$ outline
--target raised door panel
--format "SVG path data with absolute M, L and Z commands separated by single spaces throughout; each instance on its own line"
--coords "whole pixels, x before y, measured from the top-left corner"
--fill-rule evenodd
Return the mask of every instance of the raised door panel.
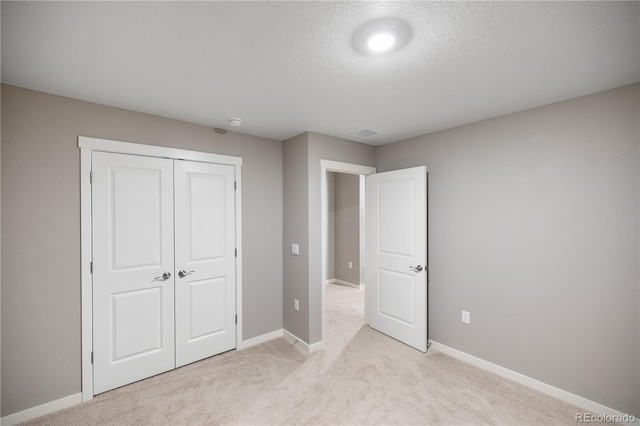
M 415 249 L 415 225 L 413 202 L 414 189 L 413 180 L 409 179 L 379 183 L 377 194 L 378 200 L 378 213 L 379 227 L 378 248 L 379 252 L 393 258 L 413 258 Z

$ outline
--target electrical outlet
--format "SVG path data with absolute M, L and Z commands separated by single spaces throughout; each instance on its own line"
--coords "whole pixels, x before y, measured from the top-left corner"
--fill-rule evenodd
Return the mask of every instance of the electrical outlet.
M 348 264 L 348 268 L 351 269 L 353 268 L 353 264 L 352 261 L 349 261 Z
M 470 324 L 470 312 L 462 310 L 462 322 L 466 324 Z
M 299 301 L 298 299 L 294 299 L 294 309 L 295 311 L 299 311 Z

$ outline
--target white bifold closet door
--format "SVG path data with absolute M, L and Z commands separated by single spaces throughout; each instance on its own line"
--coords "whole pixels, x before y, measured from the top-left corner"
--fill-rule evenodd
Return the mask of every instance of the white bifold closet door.
M 230 166 L 119 154 L 93 152 L 92 157 L 93 295 L 94 395 L 234 348 L 235 344 L 235 222 L 234 166 Z

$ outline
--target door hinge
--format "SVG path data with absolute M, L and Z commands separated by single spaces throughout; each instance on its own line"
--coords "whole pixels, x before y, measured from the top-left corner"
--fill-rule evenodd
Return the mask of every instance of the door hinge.
M 91 355 L 91 364 L 95 363 L 94 362 L 94 353 L 92 350 Z
M 91 260 L 90 265 L 90 273 L 93 274 L 93 263 Z
M 235 316 L 235 324 L 239 323 L 238 322 L 238 318 L 236 314 Z
M 90 184 L 92 184 L 92 171 L 90 171 Z
M 236 247 L 235 249 L 235 255 L 236 259 L 238 255 L 238 251 Z
M 237 181 L 234 181 L 234 191 L 237 190 Z

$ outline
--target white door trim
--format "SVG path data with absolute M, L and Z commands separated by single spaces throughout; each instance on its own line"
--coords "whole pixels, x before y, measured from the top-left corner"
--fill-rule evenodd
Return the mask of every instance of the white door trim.
M 321 298 L 321 312 L 322 342 L 324 343 L 326 339 L 326 321 L 325 308 L 327 274 L 326 271 L 327 266 L 328 228 L 328 201 L 327 186 L 328 172 L 333 172 L 360 175 L 361 198 L 364 184 L 363 177 L 372 174 L 376 173 L 376 168 L 373 167 L 329 160 L 320 160 L 321 182 L 321 278 L 320 283 L 322 283 Z M 364 232 L 360 232 L 360 258 L 361 272 L 365 262 L 363 249 L 365 236 Z M 364 229 L 364 208 L 361 203 L 360 214 L 360 230 Z M 368 311 L 367 304 L 365 301 L 365 322 L 368 322 Z M 360 282 L 362 283 L 362 274 Z
M 238 157 L 195 151 L 173 148 L 109 140 L 89 137 L 79 136 L 78 141 L 78 147 L 98 151 L 125 154 L 186 160 L 231 165 L 242 165 L 242 158 Z
M 238 318 L 236 330 L 236 348 L 242 343 L 242 239 L 241 220 L 242 216 L 241 205 L 241 174 L 242 158 L 238 157 L 171 148 L 79 136 L 78 143 L 80 150 L 80 163 L 81 245 L 81 345 L 82 401 L 86 402 L 93 398 L 93 375 L 91 357 L 93 345 L 92 278 L 90 266 L 92 255 L 91 190 L 90 176 L 92 152 L 97 151 L 195 161 L 231 165 L 235 167 L 235 177 L 237 188 L 235 195 L 235 222 L 236 244 L 238 251 L 236 266 L 236 313 Z

